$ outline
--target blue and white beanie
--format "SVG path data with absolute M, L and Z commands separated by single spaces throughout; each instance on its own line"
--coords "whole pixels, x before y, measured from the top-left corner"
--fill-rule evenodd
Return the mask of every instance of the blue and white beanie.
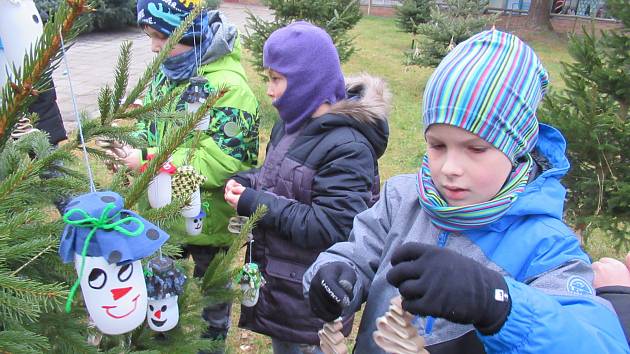
M 201 0 L 138 0 L 137 5 L 137 22 L 139 26 L 147 25 L 168 37 L 170 36 L 192 10 L 196 6 L 201 6 Z M 195 42 L 200 43 L 202 31 L 208 31 L 208 16 L 200 15 L 194 21 L 191 27 L 185 33 L 179 43 L 193 46 Z

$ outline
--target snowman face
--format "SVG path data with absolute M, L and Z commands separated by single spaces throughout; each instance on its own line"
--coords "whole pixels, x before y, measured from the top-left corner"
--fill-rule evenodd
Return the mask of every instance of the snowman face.
M 41 19 L 34 3 L 32 0 L 23 0 L 18 2 L 6 1 L 0 1 L 0 44 L 0 86 L 6 82 L 7 78 L 5 70 L 13 65 L 20 69 L 24 56 L 43 32 L 43 28 Z
M 110 264 L 102 257 L 85 257 L 85 266 L 83 275 L 80 282 L 83 296 L 87 309 L 99 330 L 105 334 L 114 335 L 129 332 L 141 324 L 145 320 L 147 301 L 147 291 L 141 264 L 139 260 L 119 266 L 115 264 Z M 80 272 L 82 258 L 78 253 L 75 257 L 75 266 L 78 274 Z
M 178 297 L 176 294 L 160 300 L 149 300 L 148 303 L 147 315 L 149 327 L 155 331 L 162 332 L 167 331 L 175 327 L 178 323 L 179 317 L 178 302 L 177 304 Z
M 186 228 L 187 234 L 193 236 L 199 235 L 201 233 L 203 225 L 203 218 L 201 217 L 197 217 L 193 218 L 185 218 Z

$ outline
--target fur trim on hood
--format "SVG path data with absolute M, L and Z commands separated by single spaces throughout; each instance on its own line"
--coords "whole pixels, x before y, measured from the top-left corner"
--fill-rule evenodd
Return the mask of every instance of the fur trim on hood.
M 363 73 L 357 76 L 349 77 L 345 79 L 346 84 L 347 98 L 332 105 L 328 114 L 333 114 L 342 115 L 354 118 L 359 122 L 375 125 L 380 121 L 387 120 L 391 109 L 391 99 L 392 95 L 386 82 L 380 78 Z

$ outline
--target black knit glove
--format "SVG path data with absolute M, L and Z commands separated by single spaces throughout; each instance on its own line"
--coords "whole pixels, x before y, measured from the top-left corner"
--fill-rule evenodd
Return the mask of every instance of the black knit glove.
M 501 329 L 511 309 L 511 303 L 506 282 L 501 274 L 451 250 L 418 243 L 407 243 L 399 247 L 393 254 L 391 260 L 393 267 L 387 274 L 388 282 L 397 287 L 403 298 L 402 307 L 409 312 L 423 316 L 441 317 L 455 323 L 472 324 L 484 335 L 495 334 Z
M 321 267 L 312 279 L 309 291 L 309 299 L 311 308 L 314 314 L 327 322 L 331 322 L 340 316 L 344 308 L 348 306 L 353 298 L 353 288 L 357 278 L 355 272 L 348 264 L 341 262 L 332 262 Z

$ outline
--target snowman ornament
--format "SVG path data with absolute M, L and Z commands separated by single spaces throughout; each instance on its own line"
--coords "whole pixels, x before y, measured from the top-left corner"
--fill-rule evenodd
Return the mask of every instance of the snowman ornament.
M 198 215 L 192 218 L 185 218 L 185 221 L 186 233 L 191 236 L 197 236 L 202 233 L 203 225 L 203 218 L 207 217 L 206 216 L 206 214 L 202 209 Z
M 41 18 L 33 0 L 2 0 L 0 3 L 0 88 L 13 76 L 13 66 L 18 69 L 22 67 L 25 55 L 36 42 L 43 32 L 43 27 Z
M 146 316 L 147 300 L 147 291 L 140 260 L 156 252 L 169 237 L 164 231 L 130 210 L 123 209 L 124 202 L 121 196 L 111 191 L 88 193 L 77 197 L 68 203 L 64 212 L 63 219 L 66 224 L 59 248 L 60 257 L 64 263 L 74 262 L 79 278 L 72 287 L 66 306 L 66 312 L 70 311 L 75 292 L 80 285 L 85 305 L 96 327 L 104 334 L 116 335 L 128 332 L 142 324 Z
M 177 325 L 179 319 L 178 296 L 183 293 L 183 288 L 186 278 L 184 274 L 176 268 L 174 261 L 167 257 L 157 257 L 150 260 L 147 266 L 148 270 L 148 274 L 146 278 L 148 294 L 147 321 L 150 328 L 157 332 L 165 332 L 171 330 Z
M 171 203 L 172 199 L 172 176 L 176 173 L 177 169 L 172 163 L 166 161 L 160 168 L 157 175 L 152 179 L 148 186 L 147 191 L 149 204 L 153 208 L 161 208 Z M 144 172 L 149 164 L 145 163 L 140 169 L 140 172 Z M 151 160 L 154 156 L 153 154 L 149 154 L 146 160 Z

